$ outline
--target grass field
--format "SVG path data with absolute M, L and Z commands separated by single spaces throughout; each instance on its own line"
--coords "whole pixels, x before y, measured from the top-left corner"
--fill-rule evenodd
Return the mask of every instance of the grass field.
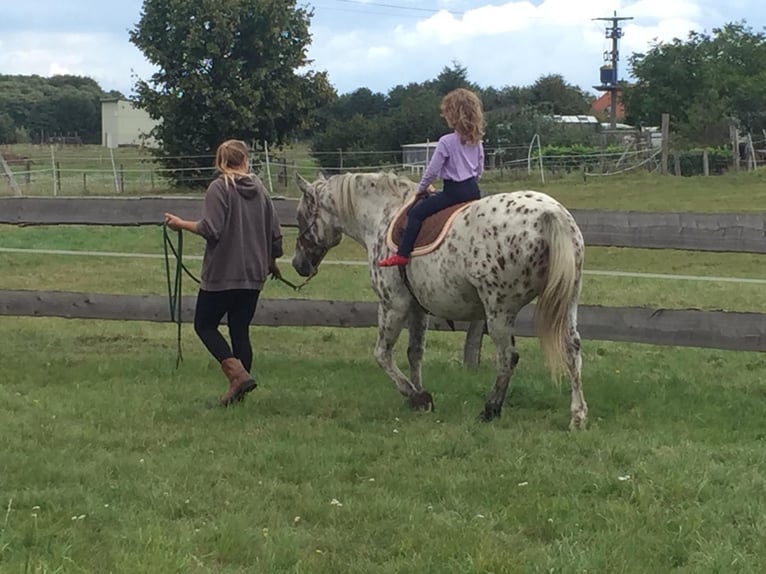
M 763 572 L 766 568 L 766 436 L 764 354 L 583 341 L 584 393 L 590 409 L 589 430 L 568 434 L 569 391 L 550 384 L 535 340 L 519 340 L 521 360 L 502 418 L 487 425 L 476 420 L 493 379 L 491 340 L 485 340 L 484 363 L 476 373 L 463 370 L 461 333 L 429 333 L 423 381 L 435 397 L 436 413 L 412 413 L 372 358 L 375 329 L 253 328 L 259 387 L 240 408 L 225 411 L 205 406 L 226 388 L 221 374 L 186 324 L 183 339 L 185 361 L 175 370 L 175 330 L 168 324 L 4 317 L 0 329 L 0 573 L 190 573 L 550 573 Z M 623 209 L 762 210 L 765 189 L 760 173 L 735 177 L 686 179 L 627 178 L 613 182 L 551 181 L 548 188 L 569 206 Z M 18 288 L 166 294 L 163 260 L 0 253 L 0 289 Z M 582 301 L 601 304 L 764 310 L 764 285 L 587 276 Z M 588 248 L 587 269 L 763 278 L 763 256 Z M 162 253 L 161 228 L 17 228 L 0 226 L 0 247 Z M 300 297 L 372 300 L 364 266 L 325 266 Z M 330 259 L 362 260 L 362 250 L 347 239 L 329 255 Z M 286 287 L 270 281 L 264 297 L 294 297 Z M 189 236 L 185 253 L 199 256 L 203 243 Z M 288 230 L 285 245 L 291 253 L 295 234 Z M 402 344 L 396 357 L 405 364 Z M 285 275 L 296 278 L 286 262 Z
M 369 356 L 375 330 L 257 329 L 254 335 L 260 386 L 242 407 L 228 412 L 206 409 L 205 402 L 224 391 L 221 375 L 187 330 L 184 342 L 187 360 L 174 372 L 173 329 L 168 325 L 5 318 L 0 325 L 0 442 L 3 454 L 0 566 L 1 572 L 430 573 L 588 572 L 762 572 L 766 565 L 766 496 L 762 374 L 766 364 L 763 355 L 584 342 L 585 393 L 591 410 L 591 427 L 583 433 L 568 434 L 568 393 L 548 384 L 535 343 L 521 342 L 521 363 L 503 417 L 489 425 L 475 421 L 493 376 L 488 365 L 471 374 L 459 368 L 462 338 L 458 334 L 432 333 L 423 375 L 436 400 L 436 413 L 411 413 Z

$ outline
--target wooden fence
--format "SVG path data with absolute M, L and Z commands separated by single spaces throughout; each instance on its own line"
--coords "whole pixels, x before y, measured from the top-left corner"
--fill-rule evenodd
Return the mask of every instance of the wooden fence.
M 618 247 L 766 253 L 766 215 L 732 213 L 710 214 L 571 210 L 583 232 L 587 244 Z M 753 351 L 766 351 L 766 314 L 657 308 L 581 306 L 579 314 L 580 332 L 587 339 Z M 8 198 L 0 198 L 0 224 L 33 225 L 73 224 L 90 225 L 160 225 L 164 211 L 171 211 L 186 218 L 197 218 L 200 212 L 202 198 L 174 197 L 113 198 Z M 6 290 L 0 290 L 0 315 L 37 316 L 126 320 L 170 321 L 167 298 L 160 296 L 137 296 Z M 371 302 L 318 301 L 299 299 L 273 300 L 261 300 L 254 324 L 270 326 L 290 325 L 301 326 L 367 327 L 376 325 L 376 304 Z M 474 367 L 480 359 L 483 322 L 457 325 L 456 329 L 466 332 L 465 363 Z M 281 221 L 285 227 L 295 227 L 296 200 L 274 200 Z M 533 336 L 531 316 L 535 305 L 529 305 L 522 312 L 516 325 L 519 336 Z M 193 298 L 185 298 L 183 316 L 189 318 L 193 315 Z M 445 330 L 451 328 L 443 320 L 432 320 L 432 329 Z
M 766 253 L 766 214 L 750 213 L 718 213 L 606 211 L 571 209 L 572 213 L 581 229 L 587 245 L 644 248 L 673 249 L 700 251 Z M 199 217 L 202 201 L 201 197 L 165 197 L 112 198 L 10 197 L 0 198 L 0 224 L 38 225 L 70 224 L 127 226 L 161 224 L 165 211 L 171 211 L 182 217 L 193 219 Z M 282 224 L 287 227 L 296 227 L 296 199 L 275 199 L 274 203 Z

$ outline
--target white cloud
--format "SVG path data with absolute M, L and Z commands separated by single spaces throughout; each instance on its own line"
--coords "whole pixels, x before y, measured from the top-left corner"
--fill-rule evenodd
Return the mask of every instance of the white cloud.
M 131 68 L 146 80 L 152 72 L 152 67 L 142 58 L 140 53 L 133 45 L 121 38 L 103 33 L 52 33 L 21 32 L 5 34 L 0 52 L 0 71 L 5 74 L 35 74 L 46 76 L 57 74 L 72 74 L 93 77 L 105 90 L 118 89 L 127 94 L 131 91 L 133 83 L 131 76 Z
M 541 74 L 558 73 L 587 90 L 598 81 L 604 51 L 611 49 L 611 41 L 605 38 L 604 30 L 608 23 L 593 18 L 611 16 L 614 11 L 632 16 L 634 20 L 621 23 L 625 36 L 620 40 L 621 69 L 626 70 L 627 58 L 631 53 L 646 50 L 653 39 L 669 40 L 675 37 L 686 37 L 690 29 L 700 29 L 705 13 L 700 0 L 545 0 L 537 5 L 526 0 L 518 0 L 499 4 L 489 4 L 460 12 L 440 11 L 418 21 L 400 23 L 390 29 L 372 28 L 361 34 L 336 34 L 329 28 L 317 29 L 311 51 L 317 68 L 330 70 L 332 80 L 342 93 L 363 85 L 382 92 L 396 84 L 433 78 L 445 66 L 456 60 L 468 69 L 470 79 L 482 85 L 504 86 L 533 83 Z M 387 60 L 383 56 L 387 52 L 367 49 L 369 45 L 387 47 L 392 56 Z M 381 78 L 391 79 L 386 87 L 381 86 Z
M 362 5 L 319 3 L 311 26 L 312 41 L 307 54 L 314 62 L 311 68 L 329 71 L 331 81 L 341 93 L 364 87 L 384 92 L 396 85 L 428 80 L 455 61 L 467 68 L 470 79 L 483 86 L 522 85 L 532 83 L 542 74 L 559 73 L 571 82 L 588 89 L 597 82 L 604 52 L 611 47 L 604 35 L 605 22 L 592 21 L 596 17 L 610 17 L 615 10 L 621 15 L 634 16 L 634 20 L 622 23 L 625 34 L 620 43 L 620 70 L 627 70 L 627 59 L 632 52 L 646 52 L 652 39 L 686 38 L 689 30 L 709 30 L 726 22 L 746 19 L 757 29 L 766 23 L 766 9 L 763 0 L 501 0 L 397 0 L 391 4 L 438 11 L 434 13 L 388 9 L 368 0 Z M 141 0 L 122 0 L 104 14 L 96 0 L 37 0 L 33 2 L 15 2 L 0 20 L 0 74 L 48 74 L 66 72 L 91 76 L 106 89 L 118 89 L 129 94 L 132 88 L 131 68 L 147 79 L 153 69 L 129 41 L 127 31 L 139 18 Z

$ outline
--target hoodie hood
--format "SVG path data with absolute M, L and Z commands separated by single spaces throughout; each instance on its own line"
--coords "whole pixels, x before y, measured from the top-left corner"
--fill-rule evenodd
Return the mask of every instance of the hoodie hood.
M 245 199 L 252 199 L 265 190 L 262 182 L 258 178 L 250 176 L 243 176 L 235 178 L 236 188 L 237 192 Z

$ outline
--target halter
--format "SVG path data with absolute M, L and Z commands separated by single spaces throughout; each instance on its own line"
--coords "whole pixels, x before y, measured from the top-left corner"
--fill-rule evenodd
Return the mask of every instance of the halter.
M 296 239 L 296 243 L 304 248 L 304 250 L 307 250 L 306 242 L 305 238 L 312 226 L 315 226 L 319 218 L 319 203 L 317 198 L 315 208 L 311 210 L 310 216 L 310 221 L 302 231 L 300 231 Z M 311 266 L 315 268 L 309 277 L 299 285 L 294 285 L 286 280 L 282 280 L 296 291 L 298 291 L 309 282 L 312 278 L 318 274 L 318 266 Z

